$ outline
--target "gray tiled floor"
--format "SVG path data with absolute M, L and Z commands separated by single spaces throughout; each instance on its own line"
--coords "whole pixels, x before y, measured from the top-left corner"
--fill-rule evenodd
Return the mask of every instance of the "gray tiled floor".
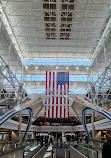
M 0 157 L 3 158 L 23 158 L 23 149 L 19 150 L 18 150 L 10 154 L 7 154 L 3 156 Z

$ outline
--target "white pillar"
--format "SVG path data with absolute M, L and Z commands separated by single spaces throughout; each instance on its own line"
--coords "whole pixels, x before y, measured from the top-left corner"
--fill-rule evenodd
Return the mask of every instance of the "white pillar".
M 96 112 L 92 111 L 91 124 L 92 122 L 92 139 L 96 138 L 95 137 L 95 127 L 94 123 L 95 119 L 95 113 Z M 91 94 L 92 98 L 92 103 L 96 104 L 95 103 L 95 87 L 93 86 L 91 86 L 91 90 L 92 96 Z
M 21 133 L 22 123 L 22 116 L 20 111 L 19 116 L 19 124 L 18 129 L 18 133 L 19 141 L 21 137 Z
M 96 57 L 96 64 L 98 75 L 99 78 L 99 69 L 97 56 Z
M 10 43 L 8 56 L 8 66 L 9 64 L 11 55 L 12 43 L 11 41 Z
M 104 60 L 105 68 L 107 66 L 107 62 L 106 55 L 106 50 L 105 43 L 103 47 L 104 51 Z
M 17 55 L 16 64 L 15 73 L 15 78 L 16 76 L 17 72 L 18 68 L 17 70 L 18 66 L 18 57 Z
M 92 111 L 91 124 L 92 122 L 92 139 L 96 138 L 95 137 L 95 127 L 94 123 L 95 117 L 95 113 L 96 112 Z
M 1 31 L 2 25 L 2 21 L 0 21 L 0 33 Z

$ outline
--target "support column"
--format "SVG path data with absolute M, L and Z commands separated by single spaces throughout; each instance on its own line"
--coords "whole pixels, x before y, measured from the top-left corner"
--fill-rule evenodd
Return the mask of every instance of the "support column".
M 24 70 L 23 72 L 24 68 L 22 63 L 21 72 L 21 82 L 25 81 L 24 80 Z
M 92 139 L 96 138 L 95 137 L 95 127 L 94 123 L 95 119 L 95 113 L 96 112 L 92 111 L 91 124 L 92 122 Z
M 4 141 L 4 133 L 2 133 L 2 141 Z
M 18 57 L 17 55 L 16 64 L 15 73 L 15 78 L 16 76 L 17 72 L 18 68 L 17 70 L 18 66 Z
M 93 76 L 92 69 L 91 67 L 90 79 L 90 83 L 94 84 L 93 83 Z
M 107 61 L 106 54 L 106 50 L 105 43 L 103 47 L 104 51 L 104 60 L 105 68 L 107 65 Z
M 96 64 L 98 75 L 99 77 L 99 71 L 98 62 L 97 55 L 96 58 Z
M 2 22 L 2 21 L 0 21 L 0 32 L 1 34 Z M 3 61 L 1 64 L 1 71 L 2 69 Z M 1 87 L 2 82 L 1 84 L 0 82 L 0 87 Z M 1 99 L 1 94 L 0 95 L 0 101 Z M 1 93 L 1 89 L 0 88 L 0 93 Z M 1 78 L 0 77 L 0 79 L 1 79 Z
M 2 87 L 1 81 L 0 83 L 0 99 L 1 101 L 1 97 Z M 0 79 L 1 79 L 1 78 L 0 77 Z
M 18 133 L 19 141 L 21 137 L 21 133 L 22 123 L 22 116 L 20 111 L 19 116 L 19 124 L 18 129 Z
M 92 122 L 92 139 L 96 138 L 95 137 L 95 127 L 94 123 L 95 119 L 95 113 L 96 112 L 92 111 L 91 124 Z M 95 87 L 93 86 L 91 86 L 91 90 L 92 94 L 91 93 L 92 99 L 92 103 L 96 104 L 95 103 Z
M 17 133 L 19 141 L 21 137 L 21 131 L 22 123 L 22 119 L 21 110 L 18 114 L 19 119 L 18 132 Z M 21 101 L 21 99 L 19 95 L 18 94 L 17 101 L 17 105 L 19 108 Z
M 12 43 L 11 41 L 10 43 L 8 56 L 8 66 L 9 64 L 11 55 Z
M 0 21 L 0 31 L 1 33 L 2 25 L 2 21 Z
M 17 106 L 21 106 L 19 105 L 23 102 L 22 101 L 23 87 L 23 84 L 22 82 L 19 86 L 17 94 L 17 100 L 18 98 L 17 105 Z M 19 120 L 18 133 L 19 141 L 21 137 L 21 133 L 22 121 L 22 116 L 20 111 L 19 116 Z
M 56 145 L 58 145 L 58 136 L 56 131 Z

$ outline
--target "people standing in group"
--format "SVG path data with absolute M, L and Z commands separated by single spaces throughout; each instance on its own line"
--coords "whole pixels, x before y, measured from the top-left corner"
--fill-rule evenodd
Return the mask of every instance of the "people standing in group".
M 102 152 L 102 158 L 111 158 L 111 131 L 110 131 L 108 132 L 107 133 L 106 138 L 106 142 L 104 142 Z

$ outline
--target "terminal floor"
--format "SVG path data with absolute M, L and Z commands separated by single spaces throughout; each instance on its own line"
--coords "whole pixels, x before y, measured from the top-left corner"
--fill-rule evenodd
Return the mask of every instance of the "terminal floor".
M 3 156 L 0 157 L 1 158 L 23 158 L 23 149 L 19 149 L 21 150 L 17 150 L 9 154 L 7 154 Z
M 97 157 L 96 153 L 92 150 L 93 151 L 89 150 L 85 150 L 84 148 L 82 149 L 78 147 L 75 147 L 71 145 L 69 148 L 62 146 L 58 146 L 54 147 L 54 154 L 55 152 L 54 156 L 55 154 L 54 158 L 69 158 L 69 150 L 70 152 L 70 158 L 83 158 L 80 153 L 84 153 L 82 154 L 86 155 L 86 157 L 91 158 L 97 158 Z M 47 151 L 49 147 L 48 145 L 47 147 L 45 147 L 41 150 L 39 151 L 37 155 L 34 156 L 34 158 L 51 158 L 52 151 Z M 0 156 L 0 158 L 23 158 L 23 149 L 19 149 L 21 150 L 17 150 L 9 154 L 3 155 L 5 156 Z M 102 158 L 101 151 L 100 149 L 99 153 L 98 158 Z M 79 153 L 75 150 L 76 148 L 79 151 L 81 152 Z M 75 149 L 71 148 L 74 147 Z

